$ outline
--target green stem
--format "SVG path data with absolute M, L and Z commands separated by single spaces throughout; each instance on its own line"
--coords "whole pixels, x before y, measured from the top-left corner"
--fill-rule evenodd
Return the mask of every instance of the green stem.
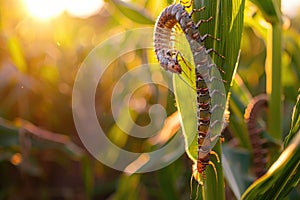
M 281 23 L 273 24 L 268 31 L 267 48 L 266 69 L 266 87 L 267 85 L 266 91 L 269 97 L 269 104 L 268 127 L 268 132 L 276 139 L 281 140 L 282 134 L 282 126 L 281 121 L 282 117 L 281 115 L 282 111 L 281 98 L 282 93 L 281 80 L 281 65 L 282 47 L 282 43 Z
M 215 172 L 212 166 L 207 167 L 206 172 L 207 177 L 205 183 L 205 191 L 203 199 L 212 200 L 224 200 L 225 198 L 224 185 L 223 175 L 223 171 L 221 163 L 221 154 L 222 154 L 220 142 L 218 142 L 213 149 L 214 152 L 217 153 L 220 160 L 219 163 L 217 157 L 213 155 L 210 156 L 212 163 L 214 163 L 216 170 Z

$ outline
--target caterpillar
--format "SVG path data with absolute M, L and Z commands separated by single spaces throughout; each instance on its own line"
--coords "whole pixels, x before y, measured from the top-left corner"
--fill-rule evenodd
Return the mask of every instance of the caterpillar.
M 266 159 L 265 159 L 267 152 L 267 150 L 263 148 L 263 144 L 265 143 L 261 137 L 260 135 L 262 130 L 262 128 L 258 128 L 257 125 L 257 119 L 259 115 L 263 108 L 264 109 L 268 108 L 268 98 L 266 94 L 262 94 L 253 98 L 248 105 L 245 111 L 245 115 L 244 116 L 247 126 L 250 137 L 250 141 L 253 149 L 253 156 L 254 172 L 256 176 L 256 177 L 260 177 L 265 172 L 266 164 Z
M 189 43 L 195 65 L 195 80 L 196 84 L 195 88 L 197 95 L 197 117 L 198 137 L 197 141 L 198 145 L 197 152 L 197 160 L 193 166 L 193 176 L 201 185 L 205 179 L 205 170 L 207 165 L 211 165 L 216 173 L 215 165 L 210 160 L 210 154 L 214 154 L 218 160 L 218 155 L 210 150 L 220 135 L 220 127 L 223 123 L 223 118 L 225 107 L 226 97 L 222 78 L 217 76 L 214 70 L 216 68 L 209 55 L 210 52 L 215 52 L 219 55 L 215 50 L 205 48 L 203 41 L 208 37 L 215 38 L 208 34 L 201 36 L 197 30 L 201 23 L 210 21 L 212 18 L 205 20 L 201 20 L 195 24 L 191 18 L 192 14 L 197 11 L 201 11 L 205 8 L 193 9 L 190 14 L 184 9 L 191 6 L 184 6 L 180 4 L 172 4 L 162 11 L 156 22 L 154 32 L 154 47 L 157 58 L 162 68 L 173 73 L 182 74 L 183 70 L 179 62 L 178 56 L 183 57 L 180 51 L 173 48 L 172 43 L 172 36 L 175 26 L 179 25 Z M 223 90 L 219 89 L 223 86 Z
M 194 12 L 205 10 L 205 6 L 199 9 L 193 9 L 190 14 L 184 9 L 187 8 L 180 4 L 172 4 L 163 10 L 160 15 L 156 21 L 154 30 L 154 46 L 158 61 L 160 62 L 160 64 L 165 70 L 180 74 L 182 71 L 181 67 L 178 62 L 177 56 L 180 55 L 178 51 L 170 49 L 170 44 L 169 44 L 173 29 L 179 22 L 181 28 L 188 38 L 195 40 L 201 44 L 207 37 L 215 38 L 212 35 L 208 34 L 201 36 L 198 31 L 198 27 L 204 22 L 208 22 L 213 18 L 211 17 L 206 20 L 201 20 L 196 24 L 192 21 L 191 17 Z M 206 53 L 214 52 L 218 54 L 214 49 L 205 49 Z

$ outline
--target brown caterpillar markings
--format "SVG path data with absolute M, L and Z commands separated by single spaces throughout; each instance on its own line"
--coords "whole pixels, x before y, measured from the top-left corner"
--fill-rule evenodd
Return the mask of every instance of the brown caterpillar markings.
M 268 98 L 266 94 L 262 94 L 253 98 L 246 108 L 244 117 L 247 124 L 248 132 L 250 137 L 250 141 L 253 149 L 253 159 L 254 171 L 257 178 L 263 175 L 265 171 L 266 167 L 266 159 L 267 149 L 263 148 L 263 146 L 265 142 L 261 137 L 261 133 L 263 129 L 264 128 L 258 128 L 257 125 L 257 120 L 259 117 L 259 115 L 263 109 L 267 109 L 268 107 Z
M 207 165 L 211 165 L 216 173 L 215 165 L 210 160 L 209 154 L 213 154 L 219 159 L 217 154 L 211 150 L 218 137 L 220 136 L 221 130 L 220 126 L 223 126 L 223 117 L 226 99 L 225 92 L 226 91 L 219 88 L 224 87 L 222 79 L 223 78 L 215 76 L 213 71 L 216 66 L 209 57 L 208 53 L 217 51 L 210 49 L 206 49 L 202 42 L 208 37 L 214 38 L 208 34 L 201 36 L 197 30 L 201 23 L 210 21 L 212 17 L 206 20 L 201 20 L 196 24 L 192 21 L 191 16 L 194 12 L 203 10 L 205 8 L 193 9 L 190 14 L 186 12 L 185 7 L 180 4 L 174 4 L 169 6 L 161 13 L 156 22 L 154 36 L 154 45 L 157 58 L 163 68 L 177 74 L 184 72 L 179 64 L 179 60 L 178 56 L 183 57 L 180 52 L 176 50 L 172 44 L 173 40 L 173 32 L 177 25 L 182 29 L 189 43 L 193 56 L 195 66 L 197 101 L 197 118 L 198 136 L 197 161 L 193 166 L 193 176 L 201 185 L 205 179 L 205 170 Z M 219 53 L 216 54 L 222 57 Z
M 212 142 L 216 140 L 220 135 L 220 128 L 215 130 L 215 126 L 222 126 L 223 122 L 223 113 L 225 109 L 225 105 L 226 99 L 225 92 L 221 92 L 221 88 L 224 87 L 222 81 L 215 81 L 218 80 L 222 80 L 218 77 L 210 70 L 215 70 L 216 66 L 215 65 L 210 58 L 206 50 L 204 45 L 199 44 L 196 40 L 189 40 L 190 45 L 196 67 L 196 80 L 197 102 L 197 114 L 198 122 L 197 120 L 198 132 L 198 154 L 197 163 L 195 163 L 193 167 L 194 173 L 194 177 L 200 184 L 204 184 L 202 180 L 205 180 L 205 170 L 207 165 L 211 165 L 216 173 L 215 165 L 210 160 L 210 154 L 214 154 L 219 162 L 218 155 L 214 152 L 210 150 L 213 146 Z

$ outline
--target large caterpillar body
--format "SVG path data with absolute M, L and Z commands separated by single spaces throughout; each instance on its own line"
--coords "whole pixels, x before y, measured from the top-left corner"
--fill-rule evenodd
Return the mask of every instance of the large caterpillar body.
M 211 150 L 218 138 L 221 134 L 222 126 L 224 121 L 223 119 L 226 101 L 225 91 L 223 83 L 220 75 L 217 68 L 210 58 L 204 45 L 199 44 L 196 40 L 189 40 L 190 47 L 193 55 L 195 66 L 196 83 L 197 101 L 197 116 L 198 138 L 198 153 L 197 162 L 193 165 L 194 176 L 196 180 L 201 184 L 205 178 L 205 170 L 207 165 L 211 165 L 216 172 L 215 166 L 210 160 L 210 154 L 214 154 L 219 162 L 218 155 Z
M 205 170 L 207 165 L 211 165 L 215 168 L 213 163 L 210 160 L 211 148 L 217 140 L 216 140 L 220 135 L 224 112 L 226 99 L 222 78 L 216 75 L 215 66 L 208 53 L 215 50 L 209 49 L 207 50 L 203 44 L 203 40 L 209 35 L 201 36 L 197 30 L 201 22 L 206 22 L 210 20 L 204 20 L 200 21 L 196 24 L 192 21 L 191 16 L 195 9 L 189 14 L 181 4 L 173 4 L 164 9 L 155 24 L 154 45 L 157 58 L 163 68 L 174 73 L 182 74 L 183 70 L 178 61 L 178 55 L 182 56 L 180 52 L 172 47 L 172 31 L 174 31 L 174 27 L 179 24 L 187 39 L 192 53 L 195 66 L 195 87 L 197 95 L 197 119 L 198 135 L 197 162 L 193 165 L 194 177 L 199 183 L 203 183 L 203 179 L 205 178 Z M 219 89 L 223 86 L 223 90 Z M 198 9 L 199 11 L 204 9 Z

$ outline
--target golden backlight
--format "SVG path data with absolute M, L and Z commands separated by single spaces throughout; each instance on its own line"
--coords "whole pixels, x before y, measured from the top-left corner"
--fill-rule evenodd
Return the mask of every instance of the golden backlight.
M 79 17 L 87 17 L 92 15 L 98 12 L 103 5 L 105 3 L 101 0 L 64 0 L 67 2 L 65 8 L 68 13 L 74 16 Z
M 29 13 L 34 17 L 41 20 L 47 20 L 57 16 L 63 12 L 64 10 L 65 4 L 64 6 L 65 1 L 53 0 L 45 0 L 41 1 L 31 0 L 24 0 L 24 2 L 27 8 Z
M 30 15 L 40 20 L 48 20 L 54 18 L 58 16 L 65 11 L 72 15 L 76 17 L 87 17 L 96 13 L 103 5 L 104 4 L 102 0 L 23 0 L 26 7 Z

